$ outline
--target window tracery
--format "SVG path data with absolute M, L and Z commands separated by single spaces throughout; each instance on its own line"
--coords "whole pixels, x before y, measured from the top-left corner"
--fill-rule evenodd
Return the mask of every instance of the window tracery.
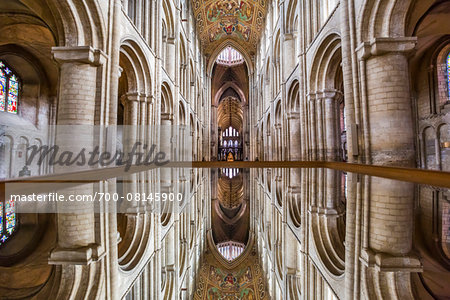
M 16 228 L 16 221 L 15 204 L 13 200 L 9 200 L 4 202 L 0 202 L 0 245 L 2 245 L 11 237 L 14 232 Z
M 17 114 L 17 110 L 19 94 L 19 85 L 20 85 L 18 76 L 2 61 L 0 59 L 0 111 L 4 111 L 10 113 Z

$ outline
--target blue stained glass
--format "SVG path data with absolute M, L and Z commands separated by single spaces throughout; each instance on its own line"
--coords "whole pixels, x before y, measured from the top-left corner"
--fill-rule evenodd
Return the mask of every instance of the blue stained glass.
M 11 200 L 1 203 L 0 204 L 0 245 L 7 241 L 7 240 L 13 233 L 16 228 L 16 223 L 15 202 L 12 200 Z
M 7 201 L 5 206 L 6 220 L 6 229 L 9 235 L 11 235 L 14 230 L 16 223 L 15 204 L 13 200 L 8 200 L 10 201 Z
M 19 95 L 19 89 L 20 81 L 19 79 L 10 68 L 8 68 L 4 62 L 0 60 L 0 111 L 5 111 L 16 114 Z M 17 221 L 17 216 L 15 210 L 15 203 L 12 199 L 8 201 L 0 202 L 0 245 L 6 242 L 16 229 Z
M 7 239 L 8 237 L 7 235 L 3 233 L 3 225 L 4 221 L 3 212 L 3 204 L 4 203 L 0 202 L 0 245 L 4 243 Z
M 8 102 L 8 112 L 13 113 L 17 113 L 17 106 L 18 92 L 19 86 L 17 77 L 14 75 L 10 77 L 9 85 Z
M 3 203 L 0 202 L 0 235 L 3 231 Z
M 447 57 L 447 84 L 449 97 L 450 99 L 450 52 Z
M 4 62 L 0 61 L 0 111 L 8 111 L 6 112 L 17 114 L 17 110 L 19 94 L 19 89 L 20 81 L 18 77 L 14 73 Z
M 0 69 L 0 111 L 5 111 L 6 100 L 6 96 L 7 92 L 6 93 L 7 85 L 7 80 L 4 72 Z

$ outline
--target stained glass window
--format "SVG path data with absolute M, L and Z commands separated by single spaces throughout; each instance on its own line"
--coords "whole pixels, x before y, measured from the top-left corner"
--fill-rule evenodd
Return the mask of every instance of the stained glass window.
M 19 93 L 20 82 L 16 74 L 15 75 L 11 68 L 7 67 L 4 62 L 0 61 L 0 111 L 5 111 L 16 114 L 17 112 L 17 108 Z
M 0 202 L 0 231 L 2 234 L 3 230 L 3 203 Z
M 17 222 L 16 217 L 15 208 L 15 204 L 13 200 L 10 200 L 5 202 L 0 202 L 0 245 L 4 244 L 7 240 L 15 231 Z
M 447 57 L 447 81 L 448 93 L 450 99 L 450 52 Z
M 7 202 L 5 207 L 6 215 L 6 230 L 8 234 L 12 234 L 13 230 L 14 232 L 16 218 L 15 209 L 15 205 L 14 201 L 11 200 Z
M 2 69 L 0 69 L 0 111 L 5 111 L 7 88 L 6 82 L 7 83 L 6 75 Z M 1 61 L 0 63 L 1 65 Z
M 8 112 L 13 113 L 17 113 L 17 107 L 18 89 L 19 85 L 17 77 L 14 75 L 10 77 L 9 83 L 8 102 Z

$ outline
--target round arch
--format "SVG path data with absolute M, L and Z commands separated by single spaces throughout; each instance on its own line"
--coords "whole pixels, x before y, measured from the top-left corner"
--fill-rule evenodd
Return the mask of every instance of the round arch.
M 173 115 L 173 101 L 172 92 L 169 83 L 166 81 L 164 81 L 161 86 L 161 114 L 166 114 Z
M 52 13 L 56 13 L 55 20 L 58 33 L 59 46 L 82 46 L 89 45 L 97 49 L 106 50 L 106 31 L 103 18 L 101 12 L 101 8 L 96 1 L 88 1 L 83 5 L 74 5 L 72 0 L 48 0 L 49 5 Z
M 331 33 L 321 41 L 319 49 L 315 54 L 310 69 L 310 76 L 309 83 L 310 91 L 316 92 L 325 90 L 340 89 L 334 84 L 336 83 L 335 79 L 341 64 L 342 59 L 341 46 L 341 41 L 340 36 L 336 33 Z
M 148 59 L 144 53 L 139 43 L 129 37 L 125 37 L 121 42 L 120 55 L 127 60 L 123 63 L 127 63 L 129 67 L 131 67 L 134 74 L 128 73 L 131 71 L 124 68 L 124 72 L 126 72 L 127 76 L 131 75 L 136 80 L 135 87 L 134 91 L 150 95 L 152 94 L 152 84 L 151 86 L 152 71 L 148 63 Z M 133 86 L 132 82 L 130 86 Z
M 408 15 L 409 17 L 414 1 L 412 0 L 381 0 L 379 1 L 365 1 L 359 14 L 358 20 L 361 20 L 360 26 L 357 29 L 357 36 L 359 43 L 370 41 L 379 37 L 404 37 L 407 33 Z M 435 1 L 425 0 L 431 4 L 431 3 Z

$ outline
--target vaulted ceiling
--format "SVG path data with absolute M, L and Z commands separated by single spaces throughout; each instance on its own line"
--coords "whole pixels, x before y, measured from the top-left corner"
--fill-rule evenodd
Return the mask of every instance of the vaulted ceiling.
M 239 206 L 244 200 L 244 188 L 243 179 L 241 173 L 231 179 L 224 175 L 221 176 L 218 181 L 218 198 L 222 206 L 229 209 L 233 209 Z
M 249 90 L 248 81 L 248 72 L 245 63 L 237 66 L 229 67 L 218 64 L 216 64 L 213 71 L 212 81 L 211 86 L 211 93 L 213 96 L 213 103 L 218 105 L 222 98 L 234 95 L 229 94 L 224 93 L 228 88 L 224 90 L 223 89 L 224 86 L 232 86 L 236 93 L 243 95 L 236 97 L 243 103 L 247 102 Z
M 243 121 L 243 111 L 241 102 L 237 98 L 230 96 L 221 101 L 218 108 L 218 126 L 224 130 L 231 126 L 238 131 L 242 133 Z
M 250 210 L 248 200 L 244 196 L 245 192 L 244 177 L 241 171 L 239 174 L 232 178 L 227 177 L 223 172 L 218 178 L 217 199 L 214 199 L 212 205 L 212 228 L 214 240 L 218 243 L 224 242 L 232 240 L 246 244 L 248 239 L 250 215 Z
M 206 55 L 211 54 L 220 43 L 227 39 L 232 39 L 248 50 L 250 55 L 254 55 L 263 27 L 264 19 L 266 15 L 268 5 L 267 0 L 192 0 L 196 22 L 204 50 Z

